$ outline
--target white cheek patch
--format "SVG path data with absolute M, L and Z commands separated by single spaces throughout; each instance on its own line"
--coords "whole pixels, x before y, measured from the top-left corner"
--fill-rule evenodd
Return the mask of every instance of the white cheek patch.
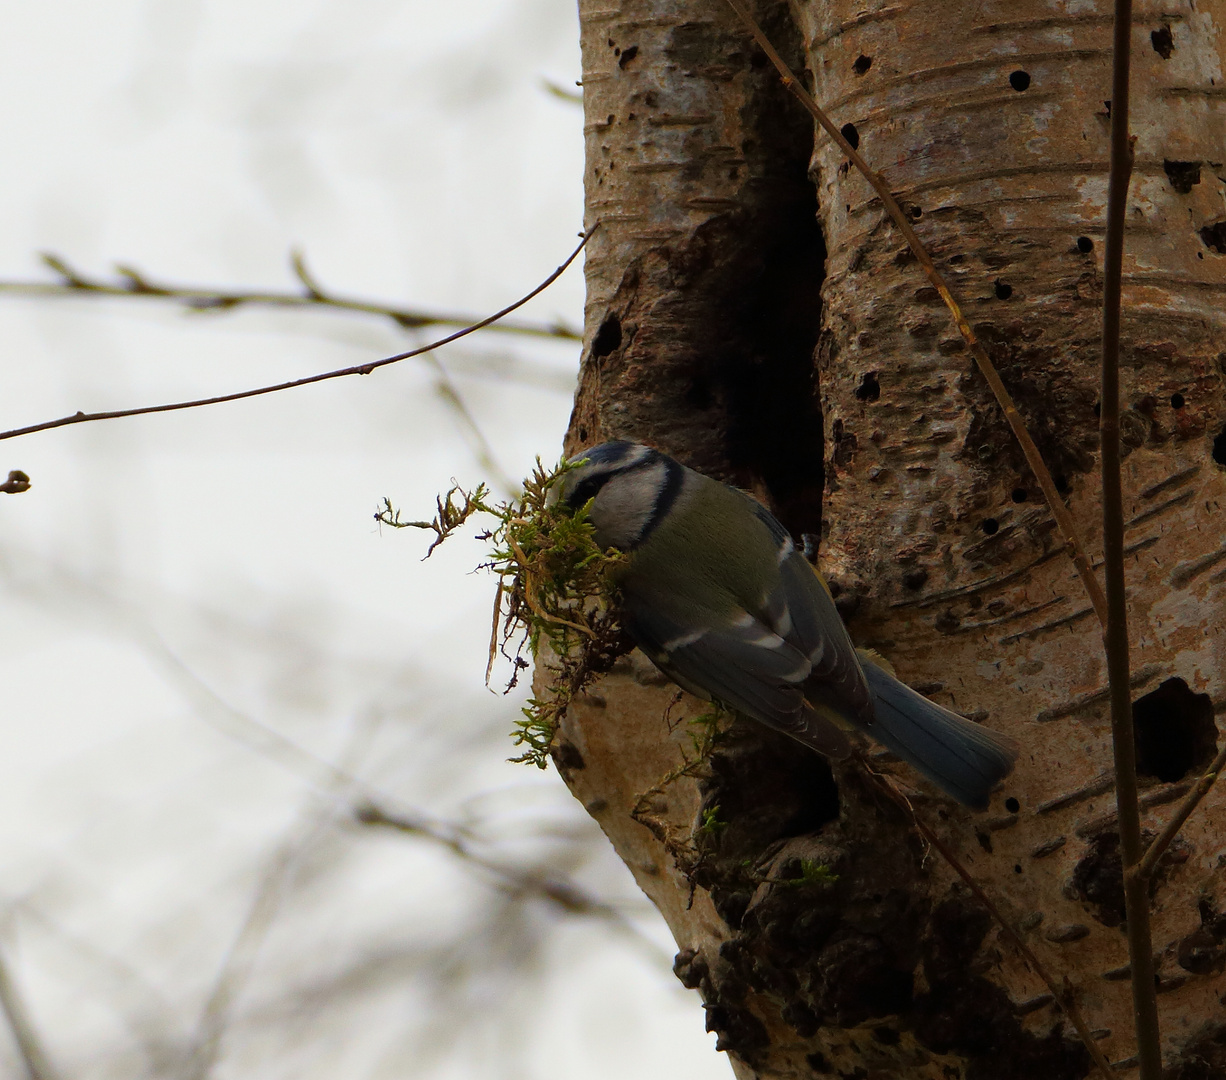
M 600 543 L 629 551 L 636 545 L 652 525 L 656 501 L 665 484 L 667 467 L 661 462 L 655 465 L 612 476 L 601 489 L 593 505 L 590 515 Z

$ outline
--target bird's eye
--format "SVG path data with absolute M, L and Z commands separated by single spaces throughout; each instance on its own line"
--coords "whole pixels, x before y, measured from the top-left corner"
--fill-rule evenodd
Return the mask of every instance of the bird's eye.
M 573 509 L 580 508 L 596 495 L 606 480 L 606 476 L 592 476 L 584 479 L 576 486 L 567 500 L 568 505 Z

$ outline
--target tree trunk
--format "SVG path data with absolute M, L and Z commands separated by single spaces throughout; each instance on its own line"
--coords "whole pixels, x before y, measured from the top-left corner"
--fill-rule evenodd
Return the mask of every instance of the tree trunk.
M 949 845 L 1057 979 L 1067 974 L 1109 1060 L 1133 1055 L 1103 654 L 1096 621 L 1007 427 L 946 313 L 865 182 L 792 100 L 722 0 L 580 0 L 587 146 L 588 284 L 584 362 L 567 449 L 622 436 L 646 441 L 765 500 L 795 534 L 821 535 L 821 559 L 856 642 L 879 649 L 922 692 L 1019 739 L 1019 767 L 984 815 L 958 808 L 888 758 L 876 759 L 911 789 L 915 811 Z M 636 652 L 569 713 L 554 747 L 558 768 L 668 921 L 679 946 L 677 976 L 697 990 L 739 1077 L 1075 1078 L 1089 1075 L 1091 1060 L 1048 994 L 977 900 L 855 766 L 837 767 L 750 722 L 738 719 L 707 760 L 678 777 L 701 704 L 677 693 Z M 1110 5 L 1012 0 L 906 5 L 760 0 L 755 13 L 774 42 L 905 205 L 1000 368 L 1093 552 L 1099 537 L 1096 416 L 1101 252 L 1107 173 Z M 1145 827 L 1155 833 L 1214 750 L 1226 698 L 1223 637 L 1226 291 L 1224 5 L 1184 2 L 1135 22 L 1133 111 L 1137 148 L 1125 259 L 1124 367 L 1132 634 Z M 1153 909 L 1166 1063 L 1177 1080 L 1226 1075 L 1226 787 L 1218 786 L 1184 829 L 1157 879 Z

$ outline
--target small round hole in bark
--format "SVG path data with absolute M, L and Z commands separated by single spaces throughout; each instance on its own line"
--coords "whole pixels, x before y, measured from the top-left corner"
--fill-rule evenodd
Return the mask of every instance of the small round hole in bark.
M 860 383 L 854 392 L 854 397 L 863 402 L 876 402 L 880 397 L 880 386 L 877 372 L 868 372 L 863 375 Z
M 1226 219 L 1202 227 L 1198 232 L 1204 246 L 1217 254 L 1226 254 Z
M 1011 493 L 1011 501 L 1016 504 L 1024 503 L 1028 497 L 1028 493 L 1026 489 L 1021 487 L 1016 487 Z
M 1079 252 L 1086 254 L 1090 253 L 1093 249 L 1093 242 L 1088 236 L 1079 236 L 1076 241 L 1076 246 Z
M 852 123 L 847 123 L 841 129 L 841 133 L 853 149 L 858 149 L 860 139 L 856 128 Z
M 1133 706 L 1138 773 L 1165 782 L 1178 781 L 1195 769 L 1199 770 L 1213 758 L 1217 748 L 1217 731 L 1210 695 L 1193 693 L 1182 678 L 1169 678 L 1153 691 L 1139 698 Z
M 1214 439 L 1212 451 L 1212 459 L 1217 464 L 1226 466 L 1226 424 Z
M 1201 182 L 1201 161 L 1184 161 L 1164 159 L 1163 166 L 1169 182 L 1173 189 L 1182 194 L 1190 194 L 1193 187 Z
M 1005 800 L 1005 807 L 1008 812 L 1015 814 L 1020 811 L 1020 801 L 1014 797 L 1010 797 Z
M 982 521 L 981 528 L 984 533 L 989 536 L 996 534 L 999 530 L 999 522 L 994 518 L 987 518 Z
M 1170 403 L 1171 407 L 1176 410 L 1181 409 L 1185 406 L 1186 402 L 1184 395 L 1181 393 L 1177 392 L 1171 395 Z
M 1174 50 L 1172 33 L 1169 26 L 1164 25 L 1158 29 L 1153 30 L 1150 35 L 1152 47 L 1164 60 L 1169 59 Z
M 1096 419 L 1101 418 L 1101 401 L 1095 401 L 1093 408 L 1093 414 Z
M 1001 280 L 997 280 L 994 286 L 994 290 L 996 298 L 1002 300 L 1009 299 L 1013 293 L 1013 289 L 1011 285 Z
M 922 207 L 913 204 L 907 209 L 911 218 L 917 220 L 923 215 L 923 211 Z
M 1014 874 L 1020 874 L 1023 872 L 1020 864 L 1015 864 L 1014 869 Z
M 872 62 L 872 58 L 861 53 L 853 63 L 853 70 L 856 75 L 863 75 L 870 69 Z
M 1011 86 L 1015 91 L 1022 92 L 1028 89 L 1031 84 L 1031 77 L 1028 72 L 1021 70 L 1016 70 L 1009 75 L 1009 82 Z

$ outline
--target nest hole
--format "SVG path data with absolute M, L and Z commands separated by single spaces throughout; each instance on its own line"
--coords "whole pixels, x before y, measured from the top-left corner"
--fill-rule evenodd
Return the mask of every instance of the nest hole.
M 592 342 L 592 355 L 598 359 L 613 353 L 622 343 L 622 331 L 619 318 L 615 312 L 610 312 L 601 323 Z
M 854 391 L 854 395 L 860 402 L 876 402 L 880 397 L 880 386 L 877 372 L 868 372 L 863 375 L 860 384 Z
M 861 53 L 853 63 L 853 70 L 856 75 L 863 75 L 870 69 L 872 62 L 872 58 Z
M 1212 452 L 1212 458 L 1215 463 L 1221 465 L 1226 465 L 1226 424 L 1213 441 Z
M 1028 72 L 1019 69 L 1011 73 L 1008 80 L 1011 87 L 1018 92 L 1022 92 L 1028 89 L 1031 84 L 1031 77 Z
M 1198 232 L 1204 246 L 1217 254 L 1226 254 L 1226 220 L 1212 223 L 1203 227 Z
M 1159 54 L 1165 61 L 1170 58 L 1174 50 L 1172 32 L 1169 26 L 1164 25 L 1159 28 L 1151 31 L 1150 37 L 1153 50 Z
M 1199 770 L 1211 761 L 1217 750 L 1217 732 L 1210 695 L 1194 693 L 1182 678 L 1168 678 L 1156 689 L 1138 699 L 1133 706 L 1138 773 L 1165 782 L 1176 782 L 1195 769 Z
M 996 298 L 1000 300 L 1007 300 L 1013 295 L 1013 287 L 1009 284 L 1001 280 L 997 280 L 994 285 L 994 290 Z
M 1078 251 L 1084 254 L 1090 253 L 1093 249 L 1093 242 L 1088 236 L 1079 236 L 1076 241 L 1076 246 Z
M 848 123 L 841 128 L 841 133 L 853 149 L 858 149 L 860 138 L 857 130 L 854 124 Z
M 1189 194 L 1194 186 L 1201 182 L 1201 161 L 1180 161 L 1168 159 L 1164 159 L 1163 164 L 1164 170 L 1173 189 L 1182 194 Z

